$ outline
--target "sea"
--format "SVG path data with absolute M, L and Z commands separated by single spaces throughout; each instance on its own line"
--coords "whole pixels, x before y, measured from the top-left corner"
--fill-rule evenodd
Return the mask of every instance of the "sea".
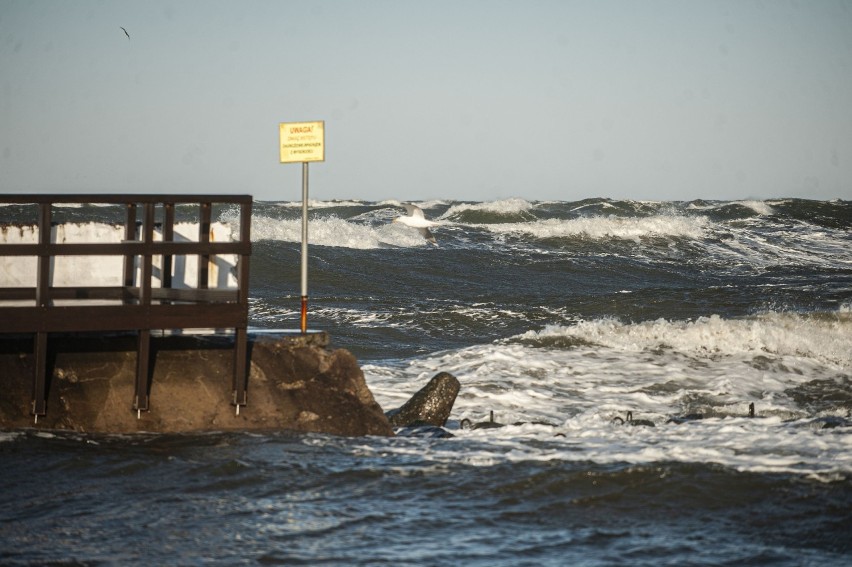
M 448 199 L 414 203 L 433 221 L 437 246 L 393 219 L 405 213 L 399 201 L 312 201 L 309 206 L 308 327 L 329 332 L 332 346 L 356 355 L 372 393 L 385 411 L 399 407 L 440 371 L 454 374 L 462 387 L 444 429 L 407 428 L 394 437 L 344 437 L 289 432 L 107 435 L 29 429 L 0 432 L 0 565 L 317 565 L 464 566 L 852 565 L 852 201 L 795 199 L 659 202 L 591 198 L 578 201 L 537 201 L 514 198 L 481 203 Z M 302 202 L 253 203 L 250 315 L 253 330 L 299 328 Z M 61 222 L 122 219 L 120 206 L 60 207 L 53 216 Z M 237 225 L 238 211 L 220 206 L 214 220 Z M 18 222 L 19 208 L 0 207 L 1 223 Z

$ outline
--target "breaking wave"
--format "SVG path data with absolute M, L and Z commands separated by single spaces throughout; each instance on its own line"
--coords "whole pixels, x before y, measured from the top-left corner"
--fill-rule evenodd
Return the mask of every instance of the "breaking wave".
M 527 234 L 540 239 L 579 237 L 599 240 L 614 238 L 639 242 L 642 238 L 657 236 L 690 238 L 696 240 L 705 237 L 712 224 L 708 219 L 701 217 L 668 216 L 658 215 L 650 217 L 635 218 L 615 217 L 586 217 L 567 220 L 559 219 L 550 219 L 521 224 L 513 223 L 486 225 L 488 230 L 498 234 Z
M 724 319 L 717 315 L 699 318 L 694 321 L 671 321 L 663 319 L 638 323 L 626 323 L 610 318 L 581 322 L 571 326 L 548 326 L 539 331 L 530 331 L 512 339 L 533 346 L 547 347 L 572 346 L 578 344 L 597 345 L 621 351 L 637 352 L 668 351 L 710 359 L 738 355 L 810 359 L 846 372 L 852 369 L 852 318 L 847 313 L 803 315 L 788 313 L 768 312 L 755 317 L 739 319 Z

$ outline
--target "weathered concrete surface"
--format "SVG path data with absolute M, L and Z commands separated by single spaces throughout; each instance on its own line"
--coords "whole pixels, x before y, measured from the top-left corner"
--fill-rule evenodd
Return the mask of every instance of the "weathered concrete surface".
M 324 333 L 313 335 L 259 335 L 250 337 L 250 369 L 247 406 L 242 407 L 238 416 L 231 402 L 233 353 L 229 337 L 181 336 L 151 338 L 154 355 L 150 411 L 142 412 L 140 420 L 132 409 L 136 362 L 136 340 L 133 336 L 51 338 L 47 413 L 35 425 L 31 410 L 33 365 L 32 340 L 0 340 L 0 429 L 30 427 L 106 433 L 219 431 L 226 430 L 290 430 L 352 436 L 393 434 L 392 427 L 369 390 L 354 355 L 343 349 L 327 351 L 328 336 Z
M 387 412 L 387 416 L 391 424 L 396 427 L 404 427 L 420 425 L 429 425 L 439 427 L 443 427 L 447 422 L 460 388 L 460 384 L 457 378 L 446 372 L 441 372 L 432 378 L 428 384 L 412 396 L 412 398 L 401 407 Z

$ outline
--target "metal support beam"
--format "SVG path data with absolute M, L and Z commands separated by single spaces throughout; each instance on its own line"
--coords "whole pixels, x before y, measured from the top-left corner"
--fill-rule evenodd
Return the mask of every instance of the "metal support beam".
M 234 370 L 233 383 L 234 401 L 233 403 L 236 407 L 236 413 L 239 414 L 240 406 L 247 405 L 248 360 L 247 343 L 247 329 L 238 327 L 235 332 L 234 361 Z
M 141 411 L 149 411 L 148 379 L 150 370 L 149 366 L 150 360 L 150 331 L 146 329 L 139 331 L 137 351 L 137 367 L 135 383 L 135 395 L 133 409 L 137 411 L 137 416 L 141 416 Z
M 43 332 L 38 332 L 35 336 L 34 347 L 35 369 L 34 373 L 33 392 L 32 413 L 35 417 L 35 422 L 38 422 L 38 417 L 46 414 L 46 399 L 47 395 L 46 386 L 47 362 L 47 333 Z

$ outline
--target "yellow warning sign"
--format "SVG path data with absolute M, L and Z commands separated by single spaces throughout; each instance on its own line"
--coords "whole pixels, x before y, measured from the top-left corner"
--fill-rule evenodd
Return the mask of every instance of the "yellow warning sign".
M 312 162 L 324 161 L 324 120 L 315 122 L 280 123 L 280 163 Z

